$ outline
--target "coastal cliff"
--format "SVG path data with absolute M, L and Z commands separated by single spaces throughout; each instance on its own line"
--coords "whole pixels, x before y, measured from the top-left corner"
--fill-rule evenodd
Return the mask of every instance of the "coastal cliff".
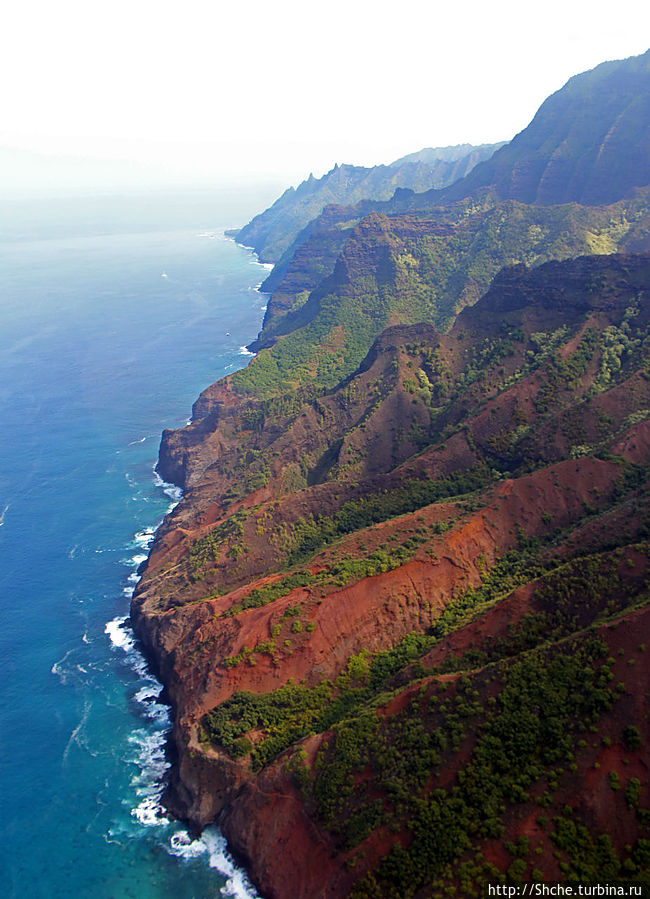
M 185 492 L 158 532 L 132 604 L 133 626 L 165 687 L 174 715 L 166 806 L 196 830 L 216 821 L 266 898 L 477 896 L 487 882 L 647 878 L 650 865 L 648 650 L 650 564 L 650 256 L 647 172 L 630 168 L 624 191 L 555 205 L 502 195 L 501 182 L 443 200 L 440 193 L 396 197 L 383 208 L 326 209 L 278 277 L 252 364 L 205 389 L 195 404 L 189 426 L 162 434 L 158 472 Z M 613 116 L 615 92 L 626 111 L 647 67 L 647 57 L 612 65 L 568 82 L 567 97 L 550 98 L 510 154 L 538 146 L 541 126 L 555 120 L 560 141 L 583 88 L 589 106 L 594 77 L 605 93 L 604 116 Z M 634 160 L 646 127 L 616 131 Z M 579 127 L 569 142 L 587 166 L 591 151 Z
M 381 874 L 399 845 L 407 852 L 412 808 L 394 793 L 399 782 L 416 789 L 405 772 L 392 787 L 383 774 L 369 791 L 366 772 L 383 768 L 372 756 L 379 728 L 399 770 L 402 751 L 393 724 L 445 689 L 471 690 L 473 718 L 508 687 L 488 674 L 541 665 L 588 639 L 608 658 L 611 641 L 636 663 L 634 679 L 648 673 L 638 634 L 645 607 L 648 527 L 646 485 L 650 446 L 650 375 L 646 375 L 649 316 L 650 259 L 644 255 L 582 258 L 529 271 L 521 266 L 504 271 L 481 301 L 461 314 L 447 336 L 428 326 L 393 327 L 379 338 L 355 374 L 333 392 L 256 430 L 258 408 L 249 400 L 237 403 L 228 380 L 206 391 L 195 409 L 206 413 L 184 429 L 164 436 L 160 471 L 177 474 L 186 496 L 160 530 L 132 605 L 135 629 L 156 664 L 176 713 L 173 738 L 177 758 L 167 796 L 167 807 L 199 829 L 216 819 L 267 896 L 347 896 L 353 884 Z M 494 834 L 477 835 L 473 844 L 488 859 L 505 858 L 503 847 L 555 781 L 550 810 L 572 791 L 580 798 L 579 826 L 606 833 L 614 795 L 593 808 L 585 783 L 609 776 L 589 774 L 591 743 L 580 752 L 581 725 L 565 722 L 572 740 L 561 752 L 578 770 L 563 780 L 538 758 L 520 799 L 505 796 Z M 419 724 L 423 752 L 433 732 L 447 734 L 418 782 L 422 802 L 451 783 L 478 750 L 476 726 L 457 725 L 447 700 L 447 711 Z M 624 727 L 640 727 L 641 741 L 649 740 L 644 694 L 631 686 L 627 670 L 624 693 L 604 692 L 587 719 L 622 758 Z M 581 591 L 560 603 L 543 585 L 571 585 L 587 565 L 595 572 L 585 608 Z M 269 477 L 248 493 L 237 489 L 251 472 L 237 461 L 250 455 L 267 460 Z M 337 756 L 340 740 L 363 721 L 370 729 L 351 758 Z M 539 832 L 544 849 L 536 863 L 547 877 L 556 876 L 552 835 Z M 322 771 L 350 784 L 337 799 Z M 627 857 L 617 834 L 609 834 L 622 865 Z M 639 752 L 627 775 L 636 777 L 645 763 Z M 312 462 L 299 484 L 298 460 Z

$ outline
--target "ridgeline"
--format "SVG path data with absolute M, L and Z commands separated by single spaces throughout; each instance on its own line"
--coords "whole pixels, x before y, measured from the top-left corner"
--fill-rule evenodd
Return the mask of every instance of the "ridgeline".
M 183 500 L 160 528 L 132 605 L 133 624 L 174 705 L 173 770 L 166 794 L 167 808 L 199 829 L 216 820 L 265 897 L 480 897 L 487 883 L 647 881 L 650 873 L 649 715 L 650 551 L 650 52 L 578 75 L 544 103 L 528 128 L 479 164 L 462 153 L 443 163 L 472 169 L 444 188 L 407 190 L 394 180 L 404 166 L 431 166 L 429 157 L 407 158 L 381 172 L 341 167 L 286 194 L 238 235 L 278 263 L 266 284 L 272 293 L 252 364 L 206 389 L 194 406 L 191 425 L 163 433 L 158 471 L 185 491 Z M 325 206 L 327 191 L 346 182 L 346 193 Z

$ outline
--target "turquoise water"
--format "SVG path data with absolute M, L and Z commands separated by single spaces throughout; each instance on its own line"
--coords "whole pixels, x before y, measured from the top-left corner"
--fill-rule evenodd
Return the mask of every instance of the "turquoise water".
M 268 192 L 241 198 L 223 193 L 91 199 L 5 206 L 0 221 L 0 665 L 2 700 L 0 707 L 0 891 L 4 897 L 170 897 L 247 896 L 253 893 L 225 856 L 223 841 L 215 830 L 192 844 L 180 825 L 161 819 L 157 800 L 165 770 L 164 735 L 169 725 L 168 709 L 157 701 L 159 686 L 148 672 L 125 623 L 138 562 L 144 557 L 156 526 L 177 496 L 155 480 L 153 471 L 161 429 L 183 425 L 201 388 L 248 361 L 242 349 L 260 327 L 265 299 L 255 288 L 265 276 L 252 254 L 223 237 L 223 229 L 243 222 L 272 199 Z

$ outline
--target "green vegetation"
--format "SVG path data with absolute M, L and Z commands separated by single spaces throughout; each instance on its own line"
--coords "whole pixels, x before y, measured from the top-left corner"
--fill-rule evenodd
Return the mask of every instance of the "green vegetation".
M 634 751 L 640 749 L 642 744 L 639 728 L 633 725 L 627 725 L 623 733 L 623 739 L 625 747 L 630 751 Z
M 559 403 L 561 390 L 575 390 L 578 382 L 585 374 L 599 342 L 598 332 L 594 329 L 588 329 L 583 336 L 577 349 L 567 358 L 562 358 L 555 352 L 546 367 L 546 380 L 535 399 L 535 406 L 538 412 L 546 412 Z
M 396 488 L 371 494 L 362 498 L 348 501 L 333 516 L 312 516 L 295 522 L 291 531 L 288 565 L 295 564 L 313 555 L 327 545 L 346 535 L 416 510 L 435 502 L 475 491 L 489 482 L 491 475 L 487 468 L 478 467 L 436 479 L 425 478 L 408 480 Z
M 321 713 L 323 705 L 330 699 L 332 687 L 327 682 L 312 690 L 289 685 L 269 694 L 253 694 L 249 692 L 239 692 L 203 717 L 201 724 L 204 738 L 222 747 L 234 758 L 252 752 L 251 762 L 253 770 L 257 770 L 309 731 Z M 252 729 L 262 729 L 267 736 L 253 748 L 245 735 Z
M 610 687 L 610 665 L 605 644 L 595 639 L 584 638 L 563 649 L 530 653 L 492 674 L 492 678 L 462 678 L 448 691 L 439 692 L 444 685 L 433 684 L 415 694 L 404 712 L 382 722 L 375 718 L 373 740 L 367 741 L 368 724 L 362 717 L 340 724 L 315 765 L 311 788 L 321 814 L 345 839 L 347 822 L 358 818 L 369 802 L 355 776 L 369 764 L 373 769 L 375 783 L 386 809 L 382 822 L 387 825 L 396 814 L 410 833 L 407 843 L 396 843 L 373 877 L 358 885 L 355 896 L 375 895 L 373 889 L 387 896 L 412 896 L 421 885 L 453 877 L 451 865 L 480 838 L 497 838 L 503 835 L 503 816 L 507 808 L 537 796 L 543 805 L 545 792 L 557 788 L 557 766 L 572 760 L 579 732 L 593 724 L 617 699 Z M 447 753 L 458 751 L 470 728 L 477 738 L 468 761 L 462 765 L 453 784 L 422 797 L 422 789 L 433 773 L 443 770 Z M 577 855 L 580 847 L 567 840 L 562 848 Z
M 266 694 L 255 694 L 242 690 L 204 716 L 201 723 L 203 737 L 235 756 L 251 752 L 251 763 L 253 770 L 258 770 L 295 742 L 310 733 L 322 732 L 366 702 L 377 696 L 388 680 L 424 651 L 431 643 L 424 635 L 413 634 L 406 637 L 394 649 L 379 653 L 373 657 L 365 650 L 350 659 L 346 668 L 334 682 L 325 681 L 313 688 L 291 684 Z M 237 750 L 244 744 L 239 743 L 251 729 L 261 729 L 263 737 L 245 752 Z M 254 650 L 247 650 L 242 655 L 242 661 Z
M 522 584 L 544 575 L 536 590 L 537 600 L 544 610 L 526 615 L 510 627 L 507 636 L 491 640 L 487 648 L 470 650 L 458 658 L 451 655 L 434 671 L 444 673 L 481 667 L 492 661 L 508 658 L 544 644 L 557 642 L 582 627 L 648 601 L 648 574 L 622 584 L 617 575 L 618 557 L 597 555 L 558 565 L 551 560 L 542 566 L 536 561 L 531 547 L 526 551 L 510 551 L 494 565 L 477 588 L 469 588 L 446 606 L 427 634 L 410 634 L 394 648 L 371 657 L 366 653 L 351 659 L 347 671 L 333 684 L 316 686 L 313 700 L 311 690 L 301 685 L 279 694 L 279 707 L 286 709 L 282 726 L 276 718 L 253 754 L 254 765 L 259 767 L 300 737 L 326 729 L 350 709 L 350 703 L 366 703 L 383 690 L 387 682 L 410 664 L 410 677 L 421 677 L 433 673 L 418 660 L 445 636 L 481 613 L 484 609 Z M 371 567 L 378 555 L 373 553 L 368 559 L 338 564 L 316 576 L 303 571 L 259 590 L 269 590 L 261 596 L 268 602 L 295 581 L 298 585 L 332 582 L 333 576 L 352 576 L 355 580 L 376 573 Z M 265 710 L 276 708 L 275 693 L 260 696 L 236 694 L 224 707 L 232 713 L 229 726 L 238 728 L 236 738 L 246 734 L 248 718 L 239 714 L 240 703 Z M 287 711 L 288 696 L 301 714 L 306 702 L 314 714 L 309 729 L 302 729 Z M 211 718 L 203 727 L 208 738 L 227 749 L 232 745 L 230 739 Z M 225 661 L 230 666 L 240 663 L 254 652 L 274 652 L 273 643 L 259 645 Z M 640 747 L 640 736 L 637 727 L 628 726 L 622 736 L 629 750 Z M 268 728 L 270 723 L 260 716 L 255 727 Z M 300 605 L 286 610 L 285 615 L 300 613 Z M 351 671 L 355 672 L 357 680 L 350 694 Z M 646 557 L 648 547 L 645 543 L 637 548 Z M 262 601 L 258 593 L 253 601 Z M 228 611 L 240 611 L 239 606 Z M 357 682 L 362 673 L 363 683 Z
M 366 221 L 379 227 L 369 227 L 367 237 L 363 226 L 351 233 L 356 258 L 368 252 L 370 261 L 352 279 L 331 285 L 317 301 L 304 303 L 290 326 L 285 322 L 285 334 L 272 348 L 263 350 L 248 367 L 234 374 L 232 383 L 240 392 L 262 398 L 286 393 L 287 385 L 310 386 L 319 390 L 332 388 L 358 366 L 381 331 L 396 319 L 405 324 L 429 321 L 439 327 L 447 326 L 461 307 L 476 302 L 500 268 L 520 261 L 531 267 L 552 259 L 565 259 L 594 252 L 615 252 L 637 221 L 648 214 L 648 202 L 642 197 L 603 208 L 565 206 L 531 207 L 511 201 L 497 203 L 488 196 L 481 203 L 464 201 L 445 210 L 429 209 L 425 215 L 456 224 L 453 229 L 414 228 L 412 219 L 390 218 L 375 214 Z M 333 233 L 332 258 L 325 270 L 329 276 L 341 247 L 339 227 Z M 387 262 L 380 272 L 372 263 L 380 247 L 385 253 Z M 602 236 L 597 248 L 592 240 L 595 231 Z M 602 249 L 604 238 L 609 241 L 607 250 Z
M 265 605 L 289 593 L 294 589 L 313 585 L 342 587 L 396 568 L 402 565 L 410 559 L 419 546 L 433 534 L 439 534 L 451 527 L 451 522 L 438 522 L 425 531 L 407 538 L 399 545 L 390 550 L 378 549 L 363 558 L 354 558 L 348 555 L 337 561 L 326 565 L 315 574 L 305 570 L 299 570 L 263 587 L 255 588 L 239 602 L 232 606 L 223 613 L 224 617 L 230 617 L 246 609 L 255 608 Z
M 557 642 L 583 628 L 618 616 L 624 611 L 647 604 L 650 599 L 650 573 L 646 570 L 638 578 L 623 580 L 618 573 L 620 562 L 617 554 L 596 554 L 579 558 L 563 564 L 551 559 L 541 565 L 530 548 L 528 552 L 512 551 L 500 559 L 477 589 L 471 589 L 448 605 L 431 630 L 435 635 L 442 636 L 450 631 L 470 612 L 473 617 L 496 599 L 504 596 L 519 585 L 541 578 L 535 589 L 533 602 L 541 610 L 527 613 L 517 622 L 510 625 L 506 636 L 497 637 L 480 649 L 469 650 L 460 657 L 450 655 L 435 670 L 441 673 L 476 668 L 496 660 L 513 656 L 544 643 Z M 633 547 L 646 560 L 650 547 L 646 543 Z
M 244 532 L 244 523 L 247 517 L 247 513 L 241 510 L 232 515 L 206 535 L 190 545 L 188 561 L 191 580 L 199 580 L 204 576 L 206 571 L 217 559 L 225 546 L 229 546 L 228 553 L 231 559 L 236 560 L 243 551 L 242 539 Z
M 255 588 L 240 601 L 232 606 L 222 614 L 226 616 L 232 616 L 243 610 L 263 606 L 288 593 L 297 588 L 306 586 L 313 583 L 317 578 L 306 570 L 299 570 L 261 587 Z

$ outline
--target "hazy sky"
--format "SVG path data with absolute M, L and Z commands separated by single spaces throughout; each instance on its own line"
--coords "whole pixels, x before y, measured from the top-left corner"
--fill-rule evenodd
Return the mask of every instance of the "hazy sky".
M 542 100 L 573 75 L 603 61 L 645 52 L 650 42 L 650 4 L 636 0 L 553 0 L 532 4 L 519 0 L 401 1 L 388 4 L 377 0 L 330 0 L 326 2 L 211 0 L 56 0 L 16 0 L 4 9 L 0 34 L 0 147 L 24 148 L 43 153 L 135 161 L 134 178 L 141 164 L 174 177 L 186 174 L 230 178 L 273 173 L 297 182 L 311 171 L 319 175 L 336 163 L 379 164 L 426 146 L 506 140 L 527 125 Z

